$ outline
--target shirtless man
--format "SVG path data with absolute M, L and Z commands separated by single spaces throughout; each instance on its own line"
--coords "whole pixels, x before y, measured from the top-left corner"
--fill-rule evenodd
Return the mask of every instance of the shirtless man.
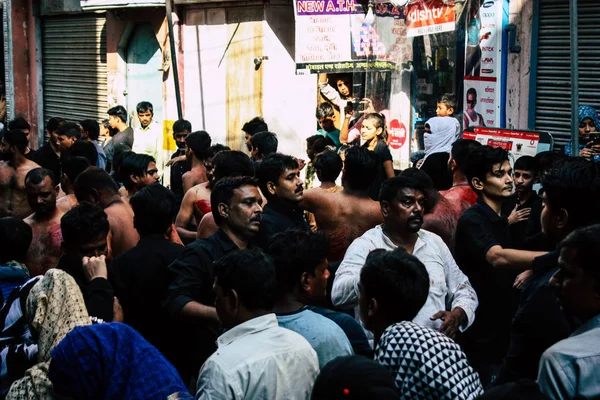
M 57 199 L 56 205 L 61 211 L 65 213 L 78 204 L 77 198 L 74 193 L 73 183 L 80 173 L 81 173 L 90 166 L 88 160 L 83 157 L 67 157 L 62 164 L 62 169 L 61 188 L 65 195 Z
M 347 151 L 345 159 L 342 178 L 343 191 L 336 193 L 330 193 L 319 188 L 311 189 L 304 192 L 304 198 L 300 204 L 302 208 L 314 214 L 317 225 L 328 237 L 330 241 L 330 246 L 327 258 L 330 262 L 342 261 L 345 252 L 354 239 L 358 238 L 368 230 L 383 222 L 380 204 L 369 197 L 368 190 L 379 168 L 379 158 L 372 152 L 360 147 L 352 147 Z
M 34 213 L 24 220 L 32 229 L 32 241 L 26 256 L 26 265 L 30 272 L 30 276 L 44 275 L 47 270 L 56 266 L 59 258 L 62 254 L 61 244 L 63 240 L 60 225 L 60 221 L 64 213 L 56 207 L 56 199 L 59 189 L 51 170 L 40 168 L 36 168 L 29 171 L 25 178 L 25 187 L 28 202 Z
M 207 173 L 205 162 L 210 156 L 211 138 L 207 132 L 203 131 L 190 133 L 185 139 L 186 147 L 186 159 L 190 167 L 190 170 L 183 174 L 182 179 L 184 194 L 193 187 L 204 182 L 208 182 Z
M 0 164 L 0 216 L 14 216 L 22 219 L 30 215 L 32 211 L 27 201 L 27 197 L 25 191 L 25 178 L 28 172 L 35 168 L 39 168 L 39 165 L 25 157 L 24 153 L 28 145 L 28 141 L 24 132 L 20 130 L 13 130 L 11 131 L 6 131 L 0 143 L 0 152 L 3 160 Z
M 213 179 L 209 182 L 205 182 L 195 186 L 188 191 L 184 196 L 180 210 L 177 216 L 175 224 L 178 232 L 184 243 L 188 243 L 196 239 L 197 232 L 189 230 L 188 226 L 193 225 L 193 221 L 201 221 L 204 215 L 211 212 L 210 203 L 210 196 L 212 189 L 218 180 L 225 177 L 246 176 L 254 176 L 254 167 L 252 162 L 248 156 L 242 152 L 228 150 L 220 152 L 213 157 L 212 162 L 213 168 L 212 173 Z
M 465 173 L 465 168 L 469 154 L 476 148 L 481 147 L 480 143 L 474 140 L 466 139 L 459 139 L 452 144 L 450 155 L 448 162 L 448 171 L 452 177 L 452 188 L 440 192 L 445 198 L 451 201 L 466 201 L 471 206 L 475 204 L 477 200 L 477 194 L 473 191 L 468 182 Z M 429 229 L 424 227 L 423 229 Z
M 121 199 L 116 182 L 103 169 L 93 166 L 87 169 L 78 176 L 74 183 L 74 189 L 78 202 L 87 202 L 99 205 L 107 215 L 110 226 L 109 237 L 109 245 L 111 249 L 113 258 L 135 246 L 139 240 L 139 235 L 133 224 L 134 213 L 130 206 Z

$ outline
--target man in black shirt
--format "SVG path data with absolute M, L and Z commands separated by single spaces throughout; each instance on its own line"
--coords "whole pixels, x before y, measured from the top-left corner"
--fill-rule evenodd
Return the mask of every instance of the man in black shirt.
M 298 206 L 303 198 L 303 182 L 300 176 L 300 170 L 297 160 L 291 156 L 275 153 L 264 159 L 259 165 L 256 174 L 263 194 L 267 200 L 257 240 L 257 244 L 266 251 L 273 236 L 288 229 L 310 230 L 309 226 L 304 217 L 303 210 Z
M 60 154 L 61 156 L 60 148 L 58 144 L 58 139 L 56 135 L 56 130 L 66 122 L 61 118 L 50 118 L 46 126 L 46 131 L 49 138 L 48 142 L 43 145 L 36 153 L 35 162 L 39 164 L 42 167 L 51 170 L 54 174 L 56 178 L 62 176 Z
M 182 176 L 189 170 L 189 166 L 186 160 L 186 150 L 185 139 L 192 131 L 192 126 L 190 122 L 181 118 L 173 124 L 173 137 L 177 146 L 177 150 L 166 165 L 171 167 L 170 182 L 170 187 L 175 195 L 178 209 L 184 196 Z
M 24 153 L 25 158 L 30 159 L 28 160 L 36 161 L 36 151 L 30 148 L 31 140 L 31 127 L 27 120 L 21 117 L 18 117 L 8 122 L 8 130 L 22 130 L 25 134 L 27 139 L 28 145 Z
M 219 321 L 214 306 L 213 279 L 214 281 L 213 262 L 234 250 L 248 248 L 250 242 L 257 234 L 261 223 L 262 205 L 262 198 L 256 181 L 251 177 L 222 178 L 215 186 L 211 193 L 211 206 L 216 224 L 220 227 L 217 233 L 205 239 L 199 239 L 187 246 L 184 252 L 168 267 L 174 276 L 169 288 L 165 304 L 166 310 L 173 320 L 181 323 L 183 327 L 180 332 L 188 332 L 190 342 L 185 344 L 192 348 L 188 351 L 180 351 L 179 359 L 171 359 L 185 380 L 197 374 L 203 361 L 214 352 Z
M 134 139 L 134 133 L 132 128 L 127 125 L 127 110 L 122 106 L 118 105 L 108 110 L 107 112 L 109 116 L 109 123 L 111 128 L 118 130 L 118 132 L 113 139 L 114 152 L 113 157 L 113 170 L 118 171 L 123 158 L 123 154 L 132 150 Z
M 533 262 L 532 276 L 524 283 L 520 297 L 518 307 L 511 325 L 511 333 L 510 346 L 495 384 L 501 384 L 522 379 L 536 380 L 541 355 L 549 347 L 570 335 L 575 327 L 573 322 L 561 309 L 557 301 L 556 292 L 549 284 L 549 280 L 558 270 L 559 253 L 555 250 L 544 256 L 538 257 Z M 594 163 L 579 157 L 575 157 L 567 160 L 545 177 L 542 182 L 544 190 L 544 205 L 541 215 L 541 223 L 543 232 L 557 247 L 567 235 L 578 228 L 594 224 L 600 222 L 600 187 L 598 183 L 600 172 Z
M 506 150 L 482 146 L 472 152 L 469 156 L 466 173 L 469 184 L 478 195 L 477 203 L 465 212 L 458 221 L 456 234 L 455 253 L 457 263 L 468 277 L 479 298 L 479 305 L 474 323 L 464 336 L 464 348 L 472 363 L 479 370 L 484 386 L 493 380 L 497 372 L 508 347 L 510 322 L 514 311 L 513 293 L 513 283 L 518 272 L 530 268 L 535 257 L 544 253 L 530 252 L 511 249 L 512 243 L 507 219 L 502 214 L 503 201 L 512 195 L 513 183 L 513 173 Z

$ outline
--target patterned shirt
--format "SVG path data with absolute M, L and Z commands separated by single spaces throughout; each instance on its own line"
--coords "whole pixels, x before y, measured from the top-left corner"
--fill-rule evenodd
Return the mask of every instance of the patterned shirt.
M 469 363 L 466 356 L 458 344 L 446 336 L 429 328 L 421 326 L 412 322 L 405 321 L 391 325 L 385 330 L 375 350 L 375 360 L 385 367 L 389 369 L 401 394 L 400 399 L 424 400 L 428 399 L 453 400 L 468 400 L 478 398 L 483 392 L 479 377 Z

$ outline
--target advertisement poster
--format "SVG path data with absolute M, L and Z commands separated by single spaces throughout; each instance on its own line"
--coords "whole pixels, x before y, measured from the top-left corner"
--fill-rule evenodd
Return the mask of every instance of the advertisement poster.
M 434 0 L 420 0 L 418 1 L 409 3 L 406 7 L 406 14 L 407 36 L 412 37 L 451 31 L 455 31 L 455 12 L 454 1 Z
M 502 129 L 493 129 L 481 127 L 475 127 L 473 132 L 463 132 L 463 138 L 475 140 L 484 145 L 498 148 L 502 148 L 508 151 L 513 155 L 515 160 L 524 155 L 535 156 L 537 153 L 540 137 L 539 133 L 522 131 Z
M 470 0 L 467 7 L 467 15 L 464 87 L 464 127 L 473 126 L 501 126 L 501 118 L 501 86 L 502 56 L 501 51 L 503 36 L 502 32 L 503 10 L 502 0 L 486 0 L 482 5 L 480 0 Z

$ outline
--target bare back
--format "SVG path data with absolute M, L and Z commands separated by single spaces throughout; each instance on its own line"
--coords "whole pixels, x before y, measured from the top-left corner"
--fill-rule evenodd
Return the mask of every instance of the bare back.
M 67 194 L 57 199 L 57 203 L 56 204 L 58 209 L 62 211 L 64 213 L 68 212 L 69 210 L 79 204 L 74 194 Z
M 33 213 L 28 203 L 25 188 L 25 177 L 29 171 L 36 168 L 41 168 L 38 164 L 25 158 L 25 160 L 22 165 L 21 165 L 15 169 L 15 174 L 13 182 L 11 201 L 12 215 L 19 218 L 25 218 Z
M 25 264 L 30 272 L 31 277 L 46 274 L 48 269 L 56 267 L 58 260 L 62 254 L 62 236 L 60 224 L 60 220 L 65 213 L 58 209 L 56 213 L 51 219 L 41 221 L 36 219 L 36 214 L 32 215 L 24 220 L 32 229 L 32 241 L 26 256 L 26 260 Z
M 112 204 L 106 208 L 104 210 L 108 217 L 110 228 L 111 237 L 110 242 L 113 257 L 116 257 L 126 251 L 137 245 L 139 239 L 139 235 L 133 224 L 134 213 L 130 206 L 122 202 L 118 202 Z
M 15 178 L 15 170 L 6 162 L 2 161 L 0 164 L 0 217 L 11 216 L 12 214 L 11 200 L 12 198 L 13 183 Z
M 359 197 L 342 192 L 336 193 L 331 193 L 319 188 L 306 191 L 301 206 L 314 214 L 317 225 L 328 237 L 330 241 L 330 246 L 328 257 L 329 262 L 341 261 L 347 249 L 354 240 L 377 225 L 383 223 L 383 219 L 379 203 L 367 197 Z

